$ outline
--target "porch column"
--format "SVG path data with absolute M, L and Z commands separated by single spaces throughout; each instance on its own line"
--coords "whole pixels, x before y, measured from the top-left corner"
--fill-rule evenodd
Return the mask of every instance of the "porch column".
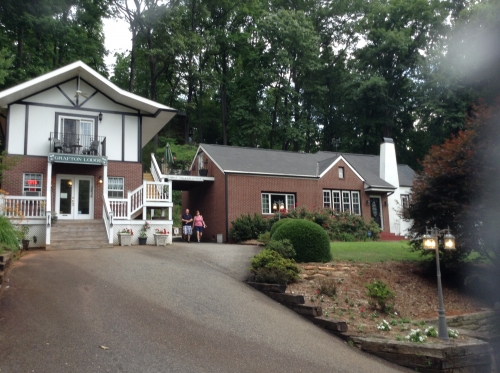
M 108 186 L 107 169 L 107 162 L 103 167 L 103 196 L 107 196 L 108 194 Z
M 47 221 L 46 222 L 46 240 L 45 244 L 50 246 L 51 238 L 51 217 L 54 212 L 52 210 L 51 192 L 52 172 L 52 163 L 48 161 L 47 168 L 47 178 L 46 201 L 46 212 L 50 211 L 51 216 L 50 217 L 46 217 Z

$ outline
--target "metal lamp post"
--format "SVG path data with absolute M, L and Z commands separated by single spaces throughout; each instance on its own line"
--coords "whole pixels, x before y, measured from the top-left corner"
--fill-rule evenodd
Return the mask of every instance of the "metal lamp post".
M 273 211 L 279 210 L 278 211 L 279 221 L 280 219 L 280 213 L 285 207 L 283 201 L 275 201 L 273 204 Z
M 439 306 L 438 315 L 438 337 L 445 341 L 449 341 L 448 331 L 447 328 L 442 291 L 441 276 L 439 256 L 439 242 L 438 237 L 440 234 L 444 234 L 443 239 L 444 249 L 451 250 L 455 249 L 455 237 L 450 233 L 449 228 L 445 230 L 441 230 L 435 226 L 429 229 L 426 226 L 426 233 L 423 237 L 423 248 L 429 250 L 435 250 L 436 254 L 437 277 Z

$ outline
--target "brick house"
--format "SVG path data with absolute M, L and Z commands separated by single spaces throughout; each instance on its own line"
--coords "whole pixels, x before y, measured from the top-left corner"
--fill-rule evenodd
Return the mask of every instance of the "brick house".
M 117 233 L 124 227 L 133 227 L 139 230 L 150 209 L 162 209 L 169 212 L 161 222 L 161 228 L 172 228 L 172 212 L 171 183 L 162 179 L 154 157 L 151 166 L 154 180 L 144 181 L 141 150 L 176 114 L 176 110 L 122 90 L 82 62 L 78 61 L 59 69 L 0 92 L 0 125 L 3 145 L 7 154 L 3 162 L 14 161 L 14 166 L 2 174 L 2 189 L 9 194 L 2 197 L 4 213 L 10 218 L 20 220 L 30 227 L 30 235 L 36 234 L 38 238 L 36 245 L 50 247 L 50 235 L 53 216 L 57 214 L 58 220 L 102 220 L 110 243 L 117 243 Z
M 408 227 L 408 222 L 401 221 L 397 211 L 409 201 L 414 172 L 409 166 L 397 164 L 393 140 L 385 138 L 381 143 L 381 156 L 342 153 L 322 152 L 311 154 L 262 149 L 200 144 L 191 166 L 191 174 L 195 175 L 207 172 L 207 176 L 201 176 L 202 182 L 191 185 L 190 189 L 183 192 L 182 201 L 183 209 L 200 210 L 208 226 L 204 235 L 204 239 L 227 241 L 231 221 L 244 214 L 261 213 L 264 217 L 273 215 L 273 205 L 283 203 L 283 207 L 287 210 L 295 206 L 320 207 L 329 207 L 341 211 L 348 211 L 361 216 L 366 220 L 373 218 L 381 227 L 385 235 L 404 235 Z

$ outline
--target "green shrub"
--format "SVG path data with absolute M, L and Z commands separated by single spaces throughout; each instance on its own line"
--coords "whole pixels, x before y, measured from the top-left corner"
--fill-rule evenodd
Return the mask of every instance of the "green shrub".
M 282 219 L 275 222 L 274 223 L 271 228 L 270 233 L 270 237 L 272 238 L 274 233 L 275 233 L 278 228 L 284 224 L 285 224 L 292 220 L 290 219 L 285 219 L 287 218 L 283 219 Z
M 253 219 L 249 214 L 243 215 L 231 222 L 232 226 L 229 232 L 229 237 L 235 242 L 239 242 L 252 239 L 257 239 L 260 235 L 268 230 L 268 222 L 261 215 L 254 213 Z
M 0 217 L 0 246 L 5 249 L 15 252 L 19 249 L 19 245 L 20 241 L 23 236 L 23 232 L 19 229 L 12 225 L 9 219 L 2 215 Z
M 255 275 L 255 281 L 258 282 L 269 283 L 286 284 L 297 281 L 299 277 L 298 278 L 299 269 L 293 259 L 285 259 L 277 252 L 269 249 L 265 249 L 251 259 L 251 270 Z
M 326 232 L 318 225 L 310 221 L 302 219 L 289 219 L 290 221 L 285 224 L 282 224 L 271 237 L 276 240 L 289 239 L 296 253 L 295 260 L 299 262 L 326 262 L 331 260 L 330 241 Z
M 278 240 L 271 239 L 268 243 L 265 248 L 271 250 L 278 252 L 282 257 L 287 258 L 294 258 L 296 254 L 296 252 L 293 248 L 293 246 L 289 240 L 288 239 Z
M 367 295 L 373 299 L 376 300 L 382 312 L 390 311 L 392 309 L 392 305 L 388 304 L 387 302 L 395 297 L 395 294 L 389 288 L 385 283 L 379 280 L 377 280 L 369 284 L 364 284 L 368 291 Z
M 345 242 L 354 242 L 356 241 L 356 237 L 353 234 L 349 233 L 342 232 L 338 235 L 337 239 L 340 241 Z
M 270 232 L 265 232 L 259 235 L 257 240 L 265 245 L 267 245 L 271 238 L 270 237 Z
M 336 284 L 337 280 L 330 278 L 321 278 L 319 281 L 319 293 L 330 297 L 334 297 L 336 294 Z

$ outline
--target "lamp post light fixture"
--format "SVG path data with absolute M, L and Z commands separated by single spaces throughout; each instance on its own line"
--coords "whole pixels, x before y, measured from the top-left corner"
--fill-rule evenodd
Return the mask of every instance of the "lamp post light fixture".
M 273 210 L 274 211 L 278 210 L 278 211 L 279 221 L 280 219 L 280 214 L 281 210 L 284 210 L 285 208 L 283 201 L 275 201 L 272 206 Z
M 443 243 L 444 249 L 449 250 L 455 249 L 455 237 L 450 232 L 449 228 L 445 230 L 441 230 L 435 226 L 429 229 L 426 226 L 426 233 L 423 237 L 423 248 L 429 250 L 435 250 L 436 254 L 437 277 L 438 289 L 439 310 L 438 311 L 438 337 L 445 341 L 449 341 L 448 331 L 447 328 L 442 291 L 441 276 L 439 256 L 439 235 L 443 235 Z

